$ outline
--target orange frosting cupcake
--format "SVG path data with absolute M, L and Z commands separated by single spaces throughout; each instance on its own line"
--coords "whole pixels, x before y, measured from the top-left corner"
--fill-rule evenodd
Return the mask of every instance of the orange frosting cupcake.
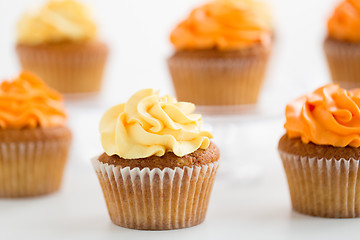
M 0 86 L 0 128 L 5 129 L 16 129 L 42 127 L 49 127 L 64 126 L 66 121 L 66 115 L 61 95 L 48 87 L 38 78 L 33 74 L 24 71 L 15 79 L 11 81 L 4 81 Z
M 342 41 L 356 42 L 360 42 L 360 0 L 345 0 L 338 5 L 335 10 L 333 14 L 330 18 L 328 22 L 328 33 L 331 38 Z
M 267 8 L 264 4 L 248 0 L 216 0 L 194 9 L 187 18 L 174 29 L 171 34 L 170 39 L 177 50 L 207 49 L 232 50 L 244 49 L 257 44 L 269 44 L 271 40 L 272 30 L 270 16 Z
M 66 125 L 66 115 L 61 95 L 44 84 L 39 78 L 28 72 L 22 71 L 19 76 L 10 81 L 5 81 L 0 84 L 0 170 L 0 198 L 18 198 L 36 196 L 47 194 L 57 191 L 61 187 L 62 179 L 67 159 L 72 137 L 71 131 Z
M 278 148 L 286 175 L 293 209 L 298 212 L 309 215 L 332 218 L 351 218 L 360 217 L 360 210 L 359 206 L 360 192 L 358 186 L 360 186 L 360 164 L 360 88 L 348 91 L 341 88 L 336 84 L 328 84 L 306 95 L 299 98 L 287 105 L 286 110 L 286 119 L 285 128 L 287 132 L 280 139 Z
M 286 122 L 284 126 L 287 131 L 288 138 L 300 138 L 305 143 L 311 142 L 320 145 L 330 145 L 336 147 L 343 147 L 347 146 L 360 147 L 360 89 L 356 89 L 349 91 L 342 89 L 336 84 L 328 84 L 307 95 L 303 96 L 288 104 L 286 108 Z

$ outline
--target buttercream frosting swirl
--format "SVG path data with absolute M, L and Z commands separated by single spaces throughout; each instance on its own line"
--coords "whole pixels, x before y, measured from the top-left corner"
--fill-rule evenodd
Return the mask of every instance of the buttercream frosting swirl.
M 360 0 L 345 0 L 338 5 L 335 9 L 332 15 L 328 21 L 328 32 L 329 36 L 335 39 L 342 41 L 356 42 L 360 42 Z
M 179 102 L 174 98 L 168 95 L 163 96 L 151 89 L 145 89 L 137 92 L 125 103 L 114 106 L 105 112 L 100 122 L 100 129 L 102 145 L 105 151 L 109 156 L 116 155 L 126 159 L 145 158 L 154 155 L 161 156 L 170 151 L 180 157 L 193 152 L 200 148 L 205 149 L 209 146 L 212 135 L 206 131 L 201 131 L 202 118 L 200 114 L 194 114 L 195 107 L 193 103 Z
M 292 138 L 300 137 L 304 143 L 311 142 L 320 145 L 330 145 L 336 147 L 343 147 L 347 146 L 360 147 L 360 89 L 356 89 L 349 91 L 342 89 L 336 84 L 329 84 L 320 88 L 309 94 L 302 96 L 290 103 L 286 107 L 286 119 L 285 128 L 289 137 Z
M 11 81 L 3 81 L 0 86 L 0 128 L 5 129 L 16 129 L 42 127 L 52 127 L 65 125 L 66 119 L 66 115 L 61 95 L 48 87 L 38 78 L 32 74 L 24 71 L 15 79 Z
M 51 0 L 45 5 L 35 11 L 25 13 L 18 23 L 17 35 L 18 43 L 33 45 L 48 43 L 52 43 L 70 41 L 86 41 L 95 38 L 96 32 L 96 25 L 92 20 L 88 10 L 85 6 L 73 0 Z
M 216 0 L 202 6 L 195 8 L 185 20 L 178 24 L 171 34 L 170 39 L 177 50 L 211 49 L 230 50 L 247 48 L 256 44 L 270 44 L 272 33 L 272 23 L 269 11 L 266 4 L 250 0 Z

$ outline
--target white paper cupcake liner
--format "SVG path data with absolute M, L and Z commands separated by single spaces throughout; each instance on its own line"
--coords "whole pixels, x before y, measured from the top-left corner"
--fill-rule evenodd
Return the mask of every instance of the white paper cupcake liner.
M 355 44 L 338 41 L 330 39 L 326 39 L 324 43 L 324 49 L 333 82 L 339 84 L 342 88 L 351 89 L 360 87 L 360 44 Z
M 67 139 L 65 140 L 53 140 L 45 141 L 0 143 L 0 197 L 11 198 L 28 197 L 41 195 L 51 193 L 59 189 L 61 185 L 64 169 L 67 159 L 69 146 L 71 141 Z
M 182 101 L 188 101 L 193 102 L 197 105 L 202 106 L 213 106 L 215 113 L 217 109 L 222 110 L 222 107 L 227 106 L 247 105 L 256 104 L 263 84 L 265 72 L 268 59 L 266 55 L 258 57 L 233 59 L 183 59 L 169 58 L 168 64 L 176 93 L 178 99 Z
M 18 45 L 17 50 L 18 56 L 23 69 L 28 70 L 36 74 L 51 87 L 54 88 L 64 94 L 83 94 L 83 98 L 87 96 L 84 94 L 91 94 L 93 95 L 99 92 L 101 88 L 103 75 L 108 55 L 108 49 L 105 43 L 99 42 L 95 42 L 91 44 L 86 44 L 75 47 L 69 44 L 69 47 L 65 46 L 59 47 L 54 44 L 53 46 L 37 47 Z
M 360 216 L 360 182 L 359 159 L 330 159 L 311 157 L 304 157 L 279 151 L 283 164 L 286 173 L 293 209 L 301 213 L 316 216 L 335 218 L 352 218 Z
M 94 158 L 92 162 L 101 185 L 110 217 L 113 223 L 120 226 L 133 229 L 158 230 L 176 229 L 189 227 L 202 223 L 205 217 L 210 196 L 218 166 L 218 162 L 200 166 L 188 167 L 171 169 L 167 168 L 161 170 L 158 168 L 153 169 L 145 168 L 141 170 L 137 168 L 130 169 L 129 167 L 123 168 L 117 166 L 105 164 Z

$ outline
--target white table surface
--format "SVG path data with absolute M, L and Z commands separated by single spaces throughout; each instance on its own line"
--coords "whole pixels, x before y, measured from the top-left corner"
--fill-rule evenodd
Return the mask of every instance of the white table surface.
M 337 0 L 305 0 L 301 1 L 269 0 L 275 14 L 276 43 L 265 86 L 260 99 L 261 115 L 244 117 L 235 124 L 227 128 L 207 124 L 215 131 L 215 139 L 221 148 L 222 154 L 222 164 L 212 195 L 205 222 L 193 228 L 173 231 L 154 232 L 130 230 L 115 226 L 110 221 L 98 181 L 88 159 L 102 152 L 98 131 L 98 122 L 101 115 L 108 107 L 126 100 L 130 95 L 141 88 L 149 87 L 161 89 L 163 93 L 173 92 L 164 60 L 173 52 L 168 40 L 169 31 L 194 6 L 200 4 L 203 0 L 147 0 L 116 1 L 82 0 L 91 4 L 99 26 L 101 38 L 109 44 L 111 53 L 105 77 L 104 88 L 99 98 L 89 101 L 67 103 L 70 117 L 69 124 L 75 135 L 62 190 L 55 194 L 37 198 L 18 200 L 0 200 L 0 239 L 78 239 L 224 239 L 335 239 L 358 238 L 359 219 L 325 219 L 306 216 L 294 213 L 291 209 L 286 180 L 276 148 L 277 142 L 283 131 L 283 111 L 286 102 L 329 81 L 329 74 L 325 63 L 321 45 L 326 33 L 326 19 Z M 0 33 L 0 78 L 10 77 L 18 73 L 19 67 L 14 50 L 16 21 L 24 10 L 44 0 L 0 0 Z
M 291 209 L 286 180 L 276 148 L 277 142 L 282 132 L 283 117 L 274 117 L 241 122 L 236 127 L 238 141 L 233 143 L 237 150 L 232 151 L 225 147 L 226 152 L 221 159 L 221 167 L 213 191 L 205 222 L 192 228 L 170 231 L 141 231 L 125 229 L 112 224 L 109 218 L 99 184 L 89 159 L 100 151 L 97 129 L 92 128 L 97 124 L 98 110 L 84 111 L 76 116 L 76 109 L 71 109 L 72 116 L 76 117 L 76 121 L 71 121 L 70 125 L 74 131 L 74 142 L 69 161 L 63 186 L 60 192 L 48 196 L 18 200 L 0 200 L 0 225 L 1 239 L 130 239 L 245 239 L 344 239 L 348 237 L 356 237 L 360 219 L 326 219 L 307 216 L 295 213 Z

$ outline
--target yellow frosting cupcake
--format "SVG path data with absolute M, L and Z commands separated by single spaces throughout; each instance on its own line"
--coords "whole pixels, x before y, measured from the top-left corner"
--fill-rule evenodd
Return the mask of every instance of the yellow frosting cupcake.
M 17 35 L 17 44 L 16 49 L 23 68 L 34 72 L 44 79 L 49 85 L 64 93 L 97 93 L 100 89 L 103 72 L 108 53 L 107 45 L 97 39 L 97 28 L 90 15 L 87 7 L 73 0 L 51 0 L 42 7 L 34 11 L 25 13 L 20 20 L 18 24 Z
M 219 150 L 209 139 L 213 137 L 209 132 L 201 130 L 201 115 L 192 113 L 195 109 L 193 104 L 185 102 L 179 102 L 169 95 L 163 96 L 151 89 L 145 89 L 136 93 L 125 103 L 113 107 L 106 111 L 100 122 L 101 141 L 105 152 L 93 160 L 93 164 L 99 179 L 107 205 L 111 220 L 116 224 L 125 227 L 137 229 L 159 230 L 184 228 L 199 224 L 204 220 L 213 183 L 218 166 Z

